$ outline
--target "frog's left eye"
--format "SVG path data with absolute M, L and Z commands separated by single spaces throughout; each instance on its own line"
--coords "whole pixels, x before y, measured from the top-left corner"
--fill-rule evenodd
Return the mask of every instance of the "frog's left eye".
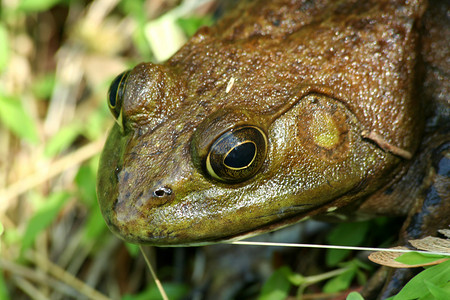
M 130 71 L 125 71 L 117 76 L 112 82 L 109 89 L 108 94 L 108 105 L 110 110 L 114 117 L 119 123 L 121 126 L 121 115 L 123 100 L 124 95 L 127 81 Z
M 265 133 L 260 129 L 254 126 L 241 126 L 243 127 L 234 128 L 222 134 L 212 145 L 206 159 L 206 169 L 210 176 L 220 181 L 231 182 L 235 183 L 244 181 L 254 176 L 259 170 L 264 162 L 267 150 L 267 139 Z

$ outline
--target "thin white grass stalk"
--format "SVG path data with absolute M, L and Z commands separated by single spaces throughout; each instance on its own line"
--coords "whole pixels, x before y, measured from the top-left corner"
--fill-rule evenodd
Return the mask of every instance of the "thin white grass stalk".
M 231 244 L 241 245 L 262 246 L 290 247 L 305 248 L 311 248 L 334 249 L 352 250 L 367 251 L 372 251 L 393 252 L 397 252 L 408 253 L 412 252 L 424 254 L 450 256 L 450 253 L 440 252 L 433 252 L 417 250 L 400 249 L 382 248 L 359 247 L 349 246 L 324 245 L 314 244 L 308 244 L 286 243 L 260 242 L 243 241 L 235 241 L 231 242 Z
M 156 284 L 159 291 L 161 295 L 164 300 L 169 300 L 169 299 L 159 279 L 158 279 L 156 274 L 148 258 L 143 249 L 142 245 L 139 245 L 140 250 L 145 260 L 150 271 L 154 281 Z

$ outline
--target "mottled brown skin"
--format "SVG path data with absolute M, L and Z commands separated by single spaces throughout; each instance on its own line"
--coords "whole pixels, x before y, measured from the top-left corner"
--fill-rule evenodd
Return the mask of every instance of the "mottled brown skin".
M 409 215 L 407 228 L 427 197 L 427 192 L 440 175 L 441 200 L 435 206 L 434 224 L 428 224 L 426 232 L 434 235 L 437 226 L 443 228 L 449 225 L 448 175 L 435 173 L 437 168 L 445 169 L 449 158 L 449 78 L 448 21 L 445 17 L 446 4 L 441 1 L 441 19 L 431 18 L 426 1 L 279 1 L 244 2 L 214 27 L 200 29 L 183 48 L 164 64 L 142 63 L 132 70 L 127 81 L 122 107 L 122 123 L 113 127 L 101 158 L 98 182 L 99 203 L 106 221 L 111 230 L 129 242 L 157 245 L 198 245 L 239 238 L 276 229 L 312 216 L 373 215 Z M 255 176 L 242 182 L 220 181 L 209 174 L 204 164 L 212 143 L 223 133 L 233 128 L 246 125 L 255 126 L 267 134 L 268 144 L 264 163 Z M 378 143 L 361 135 L 363 131 L 378 133 L 387 144 L 414 154 L 411 160 L 381 148 Z

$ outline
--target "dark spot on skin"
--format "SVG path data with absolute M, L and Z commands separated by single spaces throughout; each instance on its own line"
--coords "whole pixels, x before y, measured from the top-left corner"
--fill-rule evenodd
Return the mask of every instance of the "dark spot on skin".
M 386 299 L 391 296 L 396 294 L 404 287 L 405 283 L 415 275 L 421 269 L 419 268 L 412 268 L 408 269 L 398 269 L 394 270 L 391 278 L 388 282 L 388 285 L 385 286 L 383 295 L 381 294 L 379 299 Z
M 104 220 L 108 221 L 107 222 L 108 226 L 111 230 L 112 231 L 117 233 L 121 231 L 120 230 L 116 224 L 112 222 L 111 222 L 109 218 L 108 218 Z M 115 203 L 117 201 L 116 199 Z
M 410 224 L 406 230 L 410 238 L 417 238 L 421 237 L 423 232 L 424 222 L 426 218 L 430 218 L 430 210 L 433 207 L 438 207 L 442 201 L 442 199 L 439 194 L 434 185 L 428 189 L 422 208 L 420 212 L 416 213 L 411 219 Z
M 393 187 L 390 187 L 388 188 L 384 191 L 385 196 L 386 195 L 391 195 L 393 193 L 394 189 L 391 188 Z
M 424 207 L 435 206 L 439 206 L 442 201 L 442 200 L 439 194 L 434 185 L 432 185 L 427 194 L 427 196 L 424 203 Z
M 436 172 L 439 175 L 445 177 L 450 177 L 450 158 L 444 155 L 450 150 L 450 143 L 446 143 L 442 145 L 435 151 L 435 152 L 433 156 L 433 165 L 435 166 Z
M 406 231 L 408 233 L 408 237 L 413 238 L 417 238 L 421 236 L 422 230 L 422 222 L 424 215 L 423 211 L 419 213 L 416 213 L 411 219 L 411 221 Z
M 112 210 L 115 211 L 116 211 L 116 208 L 118 203 L 118 199 L 115 199 L 112 206 Z
M 280 20 L 276 19 L 277 20 L 272 21 L 272 24 L 277 27 L 280 26 L 281 23 Z
M 441 159 L 438 165 L 437 172 L 438 175 L 445 177 L 450 177 L 450 158 L 444 157 L 445 158 Z
M 129 180 L 130 176 L 130 173 L 129 172 L 125 172 L 124 176 L 123 177 L 123 182 L 125 183 Z

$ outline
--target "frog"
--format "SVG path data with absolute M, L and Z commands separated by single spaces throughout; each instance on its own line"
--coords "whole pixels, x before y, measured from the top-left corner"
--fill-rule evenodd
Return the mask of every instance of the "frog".
M 98 201 L 104 218 L 110 230 L 127 242 L 160 246 L 197 246 L 237 240 L 282 228 L 312 218 L 358 220 L 376 216 L 406 216 L 400 239 L 404 244 L 408 239 L 431 235 L 450 225 L 450 177 L 449 30 L 448 5 L 445 1 L 399 0 L 339 1 L 319 0 L 313 1 L 257 0 L 241 2 L 211 27 L 201 27 L 177 53 L 163 63 L 141 63 L 117 76 L 112 82 L 107 97 L 108 105 L 116 121 L 110 132 L 101 155 L 97 184 Z

